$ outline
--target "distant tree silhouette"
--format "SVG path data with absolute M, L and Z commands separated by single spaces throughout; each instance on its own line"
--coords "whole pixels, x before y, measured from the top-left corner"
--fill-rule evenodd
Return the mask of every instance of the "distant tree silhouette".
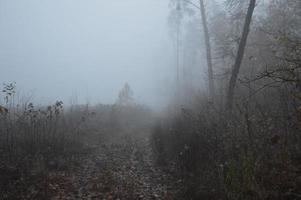
M 118 97 L 117 104 L 124 105 L 132 105 L 134 102 L 133 94 L 134 94 L 130 87 L 128 83 L 125 83 L 124 87 L 123 87 L 119 93 Z
M 209 92 L 211 100 L 213 100 L 215 93 L 214 83 L 213 74 L 212 54 L 211 51 L 211 45 L 209 31 L 207 18 L 205 5 L 204 4 L 204 0 L 200 0 L 200 9 L 202 18 L 202 22 L 204 34 L 205 44 L 206 49 L 206 53 L 208 72 L 208 78 Z

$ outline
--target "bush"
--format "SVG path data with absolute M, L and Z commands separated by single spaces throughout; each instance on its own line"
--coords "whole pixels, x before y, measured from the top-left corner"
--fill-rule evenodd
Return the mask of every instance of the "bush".
M 186 188 L 183 192 L 183 198 L 196 199 L 275 199 L 279 198 L 284 199 L 296 197 L 301 188 L 296 185 L 296 181 L 301 174 L 299 170 L 301 165 L 300 154 L 300 126 L 298 126 L 297 115 L 289 109 L 285 115 L 270 109 L 276 105 L 271 104 L 263 110 L 258 107 L 251 109 L 244 104 L 238 105 L 232 114 L 215 108 L 213 104 L 203 103 L 195 106 L 195 109 L 183 109 L 174 117 L 163 120 L 155 125 L 152 135 L 152 145 L 158 165 L 168 165 L 174 174 L 184 181 Z

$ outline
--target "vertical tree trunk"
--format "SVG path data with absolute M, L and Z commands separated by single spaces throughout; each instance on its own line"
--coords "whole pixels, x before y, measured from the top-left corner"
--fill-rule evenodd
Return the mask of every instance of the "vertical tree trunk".
M 235 62 L 232 72 L 229 84 L 229 87 L 227 97 L 227 104 L 226 106 L 228 110 L 232 110 L 233 104 L 234 92 L 239 72 L 243 58 L 246 45 L 250 28 L 250 26 L 252 19 L 253 14 L 256 4 L 256 0 L 250 0 L 250 4 L 249 5 L 248 10 L 245 21 L 242 36 L 239 45 Z
M 208 69 L 208 76 L 209 92 L 211 100 L 213 100 L 215 93 L 213 75 L 212 61 L 211 48 L 209 32 L 208 28 L 208 24 L 207 19 L 206 12 L 203 0 L 200 0 L 200 8 L 202 19 L 203 28 L 204 32 L 204 36 L 206 48 L 207 63 Z

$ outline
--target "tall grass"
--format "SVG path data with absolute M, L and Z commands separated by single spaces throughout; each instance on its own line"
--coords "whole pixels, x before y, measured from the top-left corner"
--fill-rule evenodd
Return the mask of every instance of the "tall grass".
M 220 105 L 209 103 L 204 100 L 199 101 L 189 109 L 183 109 L 177 114 L 162 120 L 154 126 L 152 137 L 153 148 L 159 165 L 168 166 L 178 178 L 184 180 L 184 189 L 182 194 L 184 199 L 296 199 L 300 193 L 301 161 L 301 130 L 298 106 L 300 102 L 294 102 L 287 98 L 269 98 L 269 103 L 259 97 L 250 101 L 238 101 L 233 112 L 228 114 Z M 280 91 L 280 96 L 286 97 L 287 90 Z
M 144 106 L 136 105 L 105 105 L 101 104 L 97 105 L 76 105 L 64 106 L 63 101 L 56 101 L 53 105 L 45 106 L 37 106 L 32 103 L 16 103 L 15 96 L 16 84 L 5 84 L 3 90 L 4 101 L 1 106 L 0 119 L 0 199 L 22 198 L 16 194 L 27 192 L 18 191 L 15 185 L 21 185 L 19 190 L 23 190 L 28 185 L 32 185 L 36 181 L 41 181 L 46 184 L 45 188 L 49 187 L 47 184 L 47 177 L 50 171 L 62 171 L 71 169 L 72 166 L 76 166 L 81 164 L 81 160 L 89 155 L 93 154 L 93 150 L 98 148 L 101 144 L 116 136 L 127 132 L 142 133 L 148 130 L 151 123 L 152 118 L 150 110 Z M 41 191 L 42 198 L 48 198 L 46 191 Z

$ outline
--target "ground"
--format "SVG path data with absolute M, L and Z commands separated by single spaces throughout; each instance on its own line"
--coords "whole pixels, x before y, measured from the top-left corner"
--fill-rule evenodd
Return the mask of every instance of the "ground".
M 46 193 L 50 194 L 51 198 L 55 200 L 60 199 L 104 199 L 108 200 L 112 199 L 116 200 L 129 199 L 133 200 L 138 199 L 167 199 L 174 199 L 177 191 L 181 184 L 181 181 L 177 180 L 170 174 L 161 168 L 155 167 L 149 139 L 146 134 L 137 134 L 131 134 L 121 135 L 110 140 L 100 145 L 95 145 L 93 152 L 84 158 L 80 164 L 70 171 L 53 172 L 49 174 L 47 182 L 48 185 Z

